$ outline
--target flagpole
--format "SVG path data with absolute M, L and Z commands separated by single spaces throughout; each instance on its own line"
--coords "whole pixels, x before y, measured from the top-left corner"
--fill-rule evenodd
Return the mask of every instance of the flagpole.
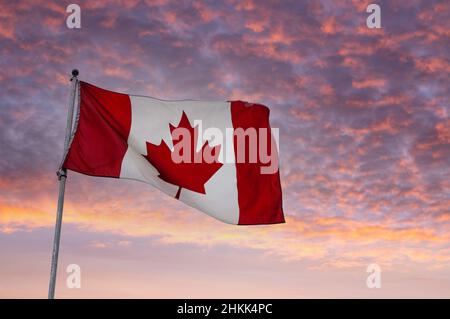
M 66 168 L 60 167 L 57 173 L 59 184 L 59 191 L 57 207 L 57 212 L 53 245 L 50 278 L 48 294 L 48 299 L 54 299 L 57 272 L 58 258 L 60 242 L 64 200 L 66 179 L 67 179 L 67 173 Z M 73 118 L 75 105 L 79 71 L 75 69 L 72 70 L 71 85 L 71 89 L 68 113 L 67 118 L 67 123 L 65 135 L 64 154 L 67 152 L 69 145 L 72 133 Z

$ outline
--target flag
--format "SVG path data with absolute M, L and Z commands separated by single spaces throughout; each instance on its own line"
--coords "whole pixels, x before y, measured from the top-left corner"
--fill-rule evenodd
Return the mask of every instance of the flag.
M 194 101 L 190 100 L 170 101 L 109 91 L 84 82 L 79 82 L 77 115 L 71 140 L 61 167 L 87 175 L 136 180 L 150 184 L 172 197 L 226 223 L 245 225 L 283 223 L 282 196 L 278 164 L 278 154 L 274 135 L 269 123 L 269 110 L 266 106 L 239 101 Z

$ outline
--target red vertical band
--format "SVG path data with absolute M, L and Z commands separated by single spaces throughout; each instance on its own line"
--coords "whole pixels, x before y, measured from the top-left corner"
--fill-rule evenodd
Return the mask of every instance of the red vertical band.
M 238 190 L 239 220 L 240 225 L 285 223 L 282 206 L 282 197 L 279 170 L 272 174 L 261 174 L 261 167 L 269 165 L 261 163 L 258 153 L 258 160 L 255 164 L 248 161 L 249 147 L 250 142 L 245 143 L 246 162 L 238 164 L 237 151 L 238 153 L 237 136 L 234 136 L 234 147 L 236 163 L 237 185 Z M 231 101 L 231 113 L 234 130 L 241 127 L 244 131 L 249 128 L 266 128 L 268 132 L 267 137 L 267 144 L 270 151 L 276 152 L 276 146 L 271 143 L 271 137 L 269 119 L 269 109 L 263 105 L 255 104 L 250 104 L 240 101 Z M 257 133 L 257 137 L 258 149 L 261 137 Z
M 119 177 L 123 158 L 127 150 L 127 141 L 131 125 L 131 103 L 128 95 L 105 90 L 84 82 L 80 82 L 80 109 L 79 120 L 74 138 L 63 166 L 68 169 L 89 175 L 111 177 Z

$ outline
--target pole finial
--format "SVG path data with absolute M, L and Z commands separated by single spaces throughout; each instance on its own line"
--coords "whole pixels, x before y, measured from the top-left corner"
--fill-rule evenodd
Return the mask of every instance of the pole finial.
M 72 72 L 71 71 L 73 77 L 77 77 L 79 74 L 79 73 L 78 69 L 73 69 Z

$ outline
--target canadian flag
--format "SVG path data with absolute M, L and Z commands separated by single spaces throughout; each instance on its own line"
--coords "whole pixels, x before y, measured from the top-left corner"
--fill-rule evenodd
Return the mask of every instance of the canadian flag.
M 282 196 L 278 166 L 277 149 L 269 122 L 269 109 L 262 105 L 239 101 L 215 102 L 185 100 L 179 101 L 167 101 L 149 97 L 123 94 L 105 90 L 84 82 L 79 82 L 77 88 L 78 92 L 77 115 L 73 133 L 61 167 L 89 175 L 137 180 L 150 184 L 171 196 L 226 223 L 245 225 L 283 223 Z

